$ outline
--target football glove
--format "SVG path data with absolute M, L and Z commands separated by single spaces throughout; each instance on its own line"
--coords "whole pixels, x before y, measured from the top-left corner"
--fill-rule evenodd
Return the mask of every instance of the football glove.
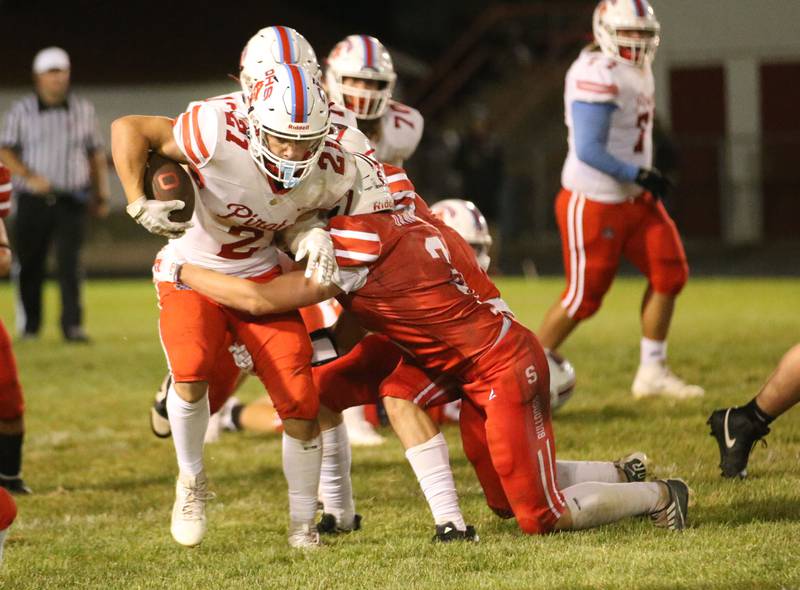
M 185 203 L 179 200 L 167 201 L 160 201 L 142 196 L 126 207 L 127 213 L 138 223 L 151 233 L 164 236 L 173 239 L 181 237 L 193 224 L 189 222 L 176 222 L 169 220 L 170 212 L 185 208 Z
M 304 277 L 309 278 L 314 277 L 317 283 L 323 286 L 329 286 L 338 276 L 339 269 L 335 259 L 333 245 L 329 233 L 319 228 L 313 228 L 301 239 L 298 245 L 295 261 L 300 261 L 307 256 L 308 258 Z
M 645 169 L 641 167 L 634 182 L 651 193 L 658 199 L 662 199 L 672 187 L 672 182 L 666 177 L 656 168 Z

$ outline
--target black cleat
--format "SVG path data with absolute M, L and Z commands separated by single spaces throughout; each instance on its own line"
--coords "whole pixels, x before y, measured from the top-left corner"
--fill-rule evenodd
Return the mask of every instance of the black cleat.
M 440 542 L 444 543 L 456 541 L 478 542 L 479 538 L 473 526 L 468 524 L 465 530 L 458 530 L 451 521 L 441 525 L 436 525 L 436 533 L 431 540 L 434 542 Z
M 4 488 L 9 492 L 15 495 L 27 495 L 32 494 L 32 490 L 25 483 L 21 477 L 8 477 L 0 475 L 0 487 Z
M 317 525 L 317 532 L 320 534 L 328 534 L 333 535 L 353 532 L 354 531 L 360 530 L 362 518 L 360 514 L 355 514 L 351 528 L 340 528 L 333 514 L 323 513 Z
M 169 438 L 171 435 L 171 427 L 169 423 L 166 404 L 167 393 L 172 383 L 172 376 L 169 372 L 164 379 L 156 395 L 150 410 L 150 426 L 153 433 L 160 438 Z
M 676 531 L 680 531 L 686 528 L 689 499 L 690 499 L 690 489 L 686 483 L 680 479 L 658 480 L 667 486 L 670 496 L 669 501 L 664 508 L 650 514 L 650 517 L 656 527 L 665 528 Z
M 727 478 L 745 478 L 747 474 L 747 466 L 750 454 L 757 441 L 767 435 L 770 431 L 768 426 L 750 418 L 744 411 L 738 408 L 728 408 L 714 411 L 706 421 L 711 429 L 711 434 L 716 440 L 719 446 L 721 475 Z
M 647 456 L 641 452 L 635 452 L 614 462 L 614 466 L 625 475 L 627 482 L 642 482 L 646 480 L 647 472 L 647 467 L 649 460 Z

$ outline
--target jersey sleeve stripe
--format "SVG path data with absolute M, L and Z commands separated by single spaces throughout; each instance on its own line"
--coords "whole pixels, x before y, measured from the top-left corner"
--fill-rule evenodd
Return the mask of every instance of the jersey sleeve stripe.
M 619 91 L 618 87 L 614 84 L 608 85 L 587 81 L 578 80 L 576 84 L 578 89 L 581 90 L 602 94 L 618 95 Z
M 377 242 L 381 242 L 378 234 L 353 230 L 330 229 L 330 235 L 338 237 Z
M 372 262 L 378 259 L 379 256 L 375 254 L 368 254 L 361 252 L 335 249 L 335 255 L 337 259 L 345 259 L 344 264 L 347 265 L 351 259 L 360 262 Z
M 408 181 L 408 177 L 407 174 L 403 173 L 398 173 L 390 175 L 386 179 L 386 180 L 388 184 L 393 184 L 391 183 L 396 182 L 404 180 Z
M 181 127 L 181 137 L 185 154 L 196 164 L 200 164 L 200 161 L 195 154 L 192 148 L 189 128 L 190 124 L 189 113 L 184 113 L 179 116 L 177 124 Z
M 0 199 L 1 201 L 7 195 L 3 193 L 8 193 L 10 196 L 10 192 L 12 189 L 12 184 L 11 182 L 7 182 L 3 184 L 0 184 Z
M 193 108 L 192 113 L 192 124 L 193 134 L 197 145 L 202 155 L 205 159 L 209 159 L 209 154 L 207 149 L 203 141 L 202 136 L 200 130 L 198 119 L 200 106 L 198 105 Z

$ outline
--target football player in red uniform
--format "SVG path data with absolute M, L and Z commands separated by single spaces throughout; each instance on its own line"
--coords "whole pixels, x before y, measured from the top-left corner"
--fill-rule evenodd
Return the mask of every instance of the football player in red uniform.
M 261 285 L 176 262 L 162 261 L 160 272 L 220 303 L 253 314 L 276 313 L 336 296 L 367 330 L 385 335 L 404 350 L 403 360 L 435 377 L 444 375 L 457 381 L 462 391 L 461 435 L 493 511 L 504 516 L 514 516 L 523 532 L 534 534 L 560 529 L 582 529 L 641 514 L 650 514 L 656 525 L 676 530 L 685 527 L 689 488 L 679 479 L 621 484 L 584 482 L 559 490 L 556 479 L 555 446 L 550 420 L 549 376 L 545 354 L 532 332 L 476 295 L 453 265 L 442 233 L 407 210 L 389 212 L 335 216 L 329 226 L 341 274 L 333 285 L 325 287 L 307 282 L 301 273 L 293 272 Z M 350 213 L 372 210 L 356 205 Z
M 32 493 L 21 478 L 22 447 L 24 435 L 24 402 L 9 334 L 0 321 L 0 486 L 16 494 L 27 494 Z M 12 188 L 10 174 L 7 168 L 0 163 L 0 276 L 6 276 L 10 269 L 12 256 L 9 240 L 3 220 L 10 213 Z

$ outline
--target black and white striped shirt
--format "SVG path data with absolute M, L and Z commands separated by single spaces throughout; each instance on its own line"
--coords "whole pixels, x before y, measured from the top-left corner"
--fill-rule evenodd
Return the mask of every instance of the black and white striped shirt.
M 13 103 L 5 117 L 0 135 L 0 147 L 14 149 L 24 164 L 35 174 L 43 176 L 50 181 L 55 191 L 73 192 L 86 190 L 90 184 L 89 156 L 103 146 L 94 107 L 89 101 L 71 94 L 64 105 L 53 107 L 44 106 L 34 92 Z M 13 182 L 15 191 L 23 191 L 27 189 L 23 178 L 15 177 Z

